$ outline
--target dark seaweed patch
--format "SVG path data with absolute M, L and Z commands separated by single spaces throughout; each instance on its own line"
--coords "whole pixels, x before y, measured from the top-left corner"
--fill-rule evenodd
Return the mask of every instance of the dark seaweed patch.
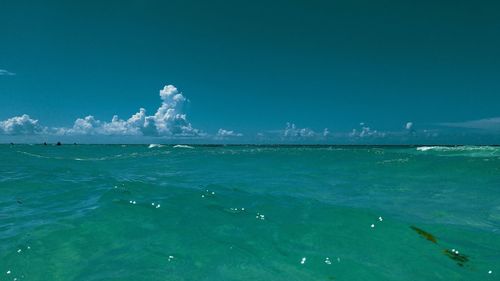
M 448 249 L 444 249 L 443 252 L 446 256 L 453 260 L 461 267 L 463 267 L 469 260 L 468 256 L 461 254 L 457 251 L 455 251 L 455 249 L 450 250 Z M 421 236 L 427 240 L 437 244 L 437 239 L 431 234 L 421 229 L 414 226 L 410 226 L 410 228 L 414 230 L 416 232 Z
M 442 252 L 444 252 L 444 254 L 456 262 L 459 266 L 463 267 L 465 263 L 469 261 L 468 257 L 462 254 L 461 254 L 457 251 L 446 249 Z
M 429 233 L 421 229 L 414 226 L 410 226 L 410 228 L 417 232 L 418 234 L 427 240 L 433 242 L 433 243 L 437 243 L 437 241 L 436 237 Z

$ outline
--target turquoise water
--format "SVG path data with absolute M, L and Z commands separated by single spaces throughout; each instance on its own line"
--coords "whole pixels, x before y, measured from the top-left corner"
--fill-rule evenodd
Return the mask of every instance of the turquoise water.
M 214 147 L 189 147 L 125 145 L 65 145 L 61 146 L 23 145 L 0 145 L 0 280 L 470 280 L 500 280 L 500 147 L 274 147 L 240 146 Z

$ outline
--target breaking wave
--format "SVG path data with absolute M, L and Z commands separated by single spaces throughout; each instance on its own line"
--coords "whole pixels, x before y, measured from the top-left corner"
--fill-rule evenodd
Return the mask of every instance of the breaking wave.
M 422 152 L 429 152 L 442 153 L 443 155 L 456 156 L 462 156 L 481 157 L 500 156 L 500 147 L 496 146 L 421 146 L 416 148 L 417 151 Z

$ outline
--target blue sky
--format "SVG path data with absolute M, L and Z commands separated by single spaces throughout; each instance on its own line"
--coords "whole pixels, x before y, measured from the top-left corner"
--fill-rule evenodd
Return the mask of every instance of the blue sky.
M 2 1 L 0 13 L 0 141 L 20 141 L 63 140 L 85 142 L 153 142 L 157 141 L 238 142 L 361 143 L 498 143 L 500 139 L 500 22 L 500 4 L 493 1 L 252 1 Z M 174 103 L 160 99 L 160 91 L 167 85 L 175 85 L 183 101 Z M 126 123 L 141 108 L 146 109 L 143 118 L 133 124 Z M 175 115 L 156 114 L 163 105 Z

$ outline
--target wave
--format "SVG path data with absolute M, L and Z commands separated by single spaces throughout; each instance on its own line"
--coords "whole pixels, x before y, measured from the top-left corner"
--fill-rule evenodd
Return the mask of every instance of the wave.
M 50 159 L 57 159 L 61 160 L 65 158 L 59 157 L 50 157 L 42 155 L 31 153 L 23 151 L 17 151 L 15 152 L 19 153 L 29 156 L 37 158 Z
M 147 147 L 150 148 L 159 148 L 164 146 L 160 144 L 159 144 L 151 144 Z
M 86 161 L 99 161 L 116 160 L 120 160 L 136 158 L 151 157 L 153 156 L 169 154 L 169 151 L 161 151 L 157 151 L 145 152 L 141 153 L 135 152 L 127 154 L 120 154 L 98 157 L 81 158 L 79 157 L 59 157 L 55 156 L 51 157 L 22 151 L 15 151 L 18 153 L 23 154 L 30 157 L 45 159 L 58 160 L 63 160 Z
M 194 149 L 194 148 L 193 146 L 185 145 L 174 145 L 173 148 L 181 148 Z
M 494 146 L 422 146 L 415 149 L 420 153 L 430 153 L 434 155 L 445 156 L 453 156 L 476 157 L 496 157 L 500 156 L 500 147 Z
M 427 151 L 431 150 L 438 151 L 487 151 L 500 151 L 500 147 L 488 146 L 451 146 L 453 147 L 447 146 L 423 146 L 415 148 L 419 151 Z
M 431 150 L 436 148 L 437 147 L 424 146 L 422 147 L 417 147 L 416 149 L 419 151 L 426 151 Z

